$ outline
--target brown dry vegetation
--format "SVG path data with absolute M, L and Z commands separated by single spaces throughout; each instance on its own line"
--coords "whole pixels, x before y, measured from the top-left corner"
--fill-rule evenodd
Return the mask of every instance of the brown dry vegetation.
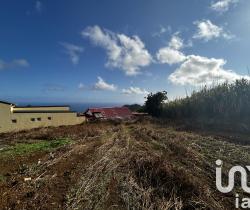
M 147 120 L 142 122 L 120 123 L 105 122 L 55 128 L 44 128 L 10 134 L 0 134 L 0 184 L 0 209 L 85 209 L 89 210 L 106 209 L 141 209 L 145 210 L 186 209 L 234 209 L 233 194 L 220 194 L 215 187 L 215 160 L 220 158 L 225 161 L 227 167 L 237 163 L 246 164 L 250 161 L 250 147 L 236 144 L 225 141 L 225 137 L 221 138 L 208 135 L 200 135 L 192 132 L 178 131 L 174 127 Z M 43 141 L 52 141 L 56 139 L 70 139 L 70 143 L 66 145 L 61 145 L 53 149 L 33 151 L 22 154 L 12 154 L 4 155 L 5 150 L 21 143 L 32 144 Z M 26 177 L 31 177 L 31 181 L 23 181 Z

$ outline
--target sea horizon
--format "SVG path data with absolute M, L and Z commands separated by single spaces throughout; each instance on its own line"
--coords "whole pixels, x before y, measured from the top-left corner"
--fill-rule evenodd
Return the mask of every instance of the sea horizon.
M 65 102 L 66 103 L 61 102 L 55 103 L 57 102 L 27 102 L 19 102 L 15 104 L 18 106 L 39 106 L 37 105 L 44 106 L 59 106 L 66 105 L 70 106 L 71 111 L 82 112 L 86 111 L 88 108 L 93 107 L 111 107 L 120 106 L 124 106 L 126 103 L 104 103 L 89 102 L 89 103 Z M 128 104 L 130 104 L 131 103 L 127 103 Z

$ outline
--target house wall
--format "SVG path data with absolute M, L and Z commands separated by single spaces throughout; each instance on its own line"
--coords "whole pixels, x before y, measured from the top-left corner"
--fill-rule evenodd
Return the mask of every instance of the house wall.
M 4 132 L 10 129 L 11 129 L 11 105 L 0 103 L 0 132 Z
M 86 121 L 85 117 L 83 116 L 79 117 L 78 118 L 77 113 L 72 112 L 50 113 L 43 112 L 41 113 L 12 113 L 11 111 L 12 109 L 10 105 L 0 104 L 0 133 L 2 132 L 6 132 L 17 131 L 35 128 L 40 127 L 59 126 L 64 125 L 73 125 L 80 124 Z M 39 122 L 38 118 L 42 119 Z M 34 121 L 30 120 L 34 118 Z M 51 118 L 51 120 L 48 119 Z M 32 111 L 34 110 L 29 110 Z M 53 110 L 48 110 L 51 111 Z

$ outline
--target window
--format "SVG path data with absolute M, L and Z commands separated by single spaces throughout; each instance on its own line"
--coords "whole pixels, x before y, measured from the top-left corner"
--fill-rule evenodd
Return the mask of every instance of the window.
M 37 118 L 37 121 L 41 121 L 41 118 Z
M 48 120 L 52 120 L 52 118 L 50 117 L 48 117 Z
M 35 118 L 33 118 L 29 119 L 33 122 L 35 121 Z
M 17 123 L 17 120 L 16 119 L 12 119 L 12 123 Z

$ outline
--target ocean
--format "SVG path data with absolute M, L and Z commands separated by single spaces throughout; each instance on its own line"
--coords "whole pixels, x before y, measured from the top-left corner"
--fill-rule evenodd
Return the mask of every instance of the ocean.
M 93 107 L 110 107 L 119 106 L 123 106 L 124 104 L 107 103 L 106 103 L 72 103 L 68 105 L 71 107 L 71 110 L 79 112 L 83 112 L 87 110 L 88 108 Z
M 29 106 L 27 105 L 34 106 L 49 106 L 58 105 L 56 106 L 65 105 L 69 105 L 71 109 L 71 111 L 81 112 L 85 112 L 89 107 L 111 107 L 118 106 L 122 106 L 125 104 L 113 103 L 38 103 L 35 102 L 31 103 L 17 103 L 17 106 Z

